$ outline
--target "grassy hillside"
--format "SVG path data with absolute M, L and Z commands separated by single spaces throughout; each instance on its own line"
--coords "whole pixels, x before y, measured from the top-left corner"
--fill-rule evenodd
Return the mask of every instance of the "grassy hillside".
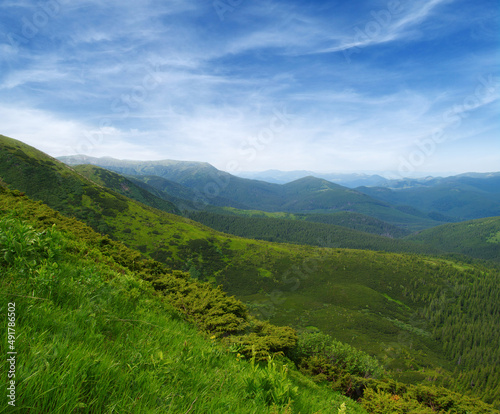
M 499 322 L 500 284 L 498 271 L 433 258 L 387 253 L 288 245 L 248 240 L 221 234 L 189 220 L 150 208 L 94 184 L 75 172 L 26 146 L 16 141 L 2 140 L 0 175 L 9 185 L 52 204 L 65 213 L 78 215 L 104 232 L 132 247 L 138 247 L 145 255 L 156 258 L 172 268 L 189 272 L 192 279 L 222 285 L 224 290 L 246 301 L 252 313 L 280 325 L 291 325 L 303 332 L 319 329 L 378 358 L 392 375 L 409 382 L 435 386 L 439 383 L 464 392 L 474 394 L 498 405 L 500 385 Z M 2 208 L 12 211 L 27 210 L 22 197 L 2 197 Z M 61 200 L 49 192 L 55 182 L 72 193 L 57 192 Z M 92 214 L 102 214 L 95 224 Z M 156 286 L 166 286 L 164 281 L 156 280 Z M 38 158 L 29 157 L 28 152 L 33 152 Z
M 459 223 L 447 224 L 423 231 L 415 235 L 409 236 L 405 240 L 419 242 L 426 245 L 430 245 L 441 248 L 447 251 L 459 253 L 478 258 L 500 262 L 500 217 L 490 217 Z
M 480 402 L 438 387 L 410 386 L 390 380 L 376 380 L 339 376 L 362 382 L 356 388 L 361 406 L 304 377 L 288 359 L 270 359 L 264 364 L 246 360 L 233 345 L 229 350 L 215 341 L 216 336 L 231 328 L 234 315 L 244 309 L 236 301 L 221 295 L 214 289 L 195 282 L 187 282 L 183 275 L 170 273 L 159 264 L 139 258 L 135 252 L 94 232 L 79 222 L 62 216 L 40 203 L 34 203 L 18 192 L 11 192 L 0 186 L 0 260 L 2 293 L 9 302 L 11 319 L 17 333 L 11 345 L 22 357 L 17 360 L 15 369 L 16 409 L 3 404 L 0 411 L 44 413 L 49 412 L 106 412 L 117 411 L 125 413 L 179 412 L 292 413 L 365 413 L 363 406 L 370 412 L 391 412 L 396 409 L 406 412 L 410 407 L 420 413 L 433 413 L 435 408 L 454 413 L 495 413 L 492 408 Z M 352 372 L 371 363 L 369 357 L 345 345 L 315 334 L 303 335 L 289 354 L 302 371 L 324 380 L 329 375 Z M 243 336 L 257 343 L 272 343 L 283 339 L 262 332 Z M 165 289 L 166 283 L 178 287 L 168 295 L 159 295 L 153 289 Z M 210 312 L 211 306 L 220 307 L 221 301 L 233 304 L 219 314 Z M 208 333 L 204 337 L 186 322 L 186 317 Z M 218 330 L 211 322 L 224 315 L 223 321 L 216 324 L 225 331 Z M 341 385 L 347 393 L 353 393 L 352 384 Z M 326 362 L 325 357 L 328 361 L 319 377 L 316 369 Z M 195 315 L 212 314 L 209 319 L 199 319 Z M 189 289 L 178 289 L 186 282 Z
M 3 373 L 14 372 L 15 399 L 3 400 L 0 412 L 37 413 L 183 413 L 187 412 L 220 413 L 303 413 L 336 412 L 343 404 L 350 413 L 366 413 L 362 406 L 303 376 L 290 364 L 276 359 L 260 365 L 248 361 L 196 329 L 164 298 L 117 257 L 113 257 L 113 249 L 118 247 L 75 221 L 71 222 L 38 205 L 46 220 L 49 215 L 58 223 L 55 227 L 45 227 L 33 216 L 34 222 L 27 221 L 7 210 L 0 210 L 0 285 L 3 298 L 2 313 L 9 316 L 15 334 L 9 342 L 17 357 L 14 371 L 3 357 L 1 364 Z M 12 385 L 4 374 L 0 381 L 4 390 Z M 7 355 L 7 342 L 3 339 L 0 346 L 3 355 Z M 26 208 L 38 208 L 24 198 Z M 75 228 L 79 234 L 75 234 L 63 227 Z M 2 192 L 3 199 L 11 194 Z

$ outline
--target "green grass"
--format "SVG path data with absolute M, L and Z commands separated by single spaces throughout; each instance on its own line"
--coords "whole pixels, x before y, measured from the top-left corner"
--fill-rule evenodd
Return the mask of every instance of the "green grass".
M 345 402 L 351 413 L 365 413 L 361 407 L 324 387 L 317 385 L 280 361 L 271 361 L 262 366 L 245 360 L 213 340 L 202 335 L 185 321 L 175 309 L 154 292 L 151 286 L 98 250 L 55 228 L 40 232 L 16 218 L 3 217 L 0 221 L 2 314 L 6 314 L 7 303 L 15 302 L 16 313 L 16 398 L 15 408 L 8 406 L 4 397 L 0 412 L 39 413 L 183 413 L 187 412 L 226 413 L 331 412 Z M 2 340 L 1 353 L 6 356 L 6 342 Z M 7 386 L 4 375 L 1 380 L 4 390 Z M 2 359 L 2 373 L 7 363 Z

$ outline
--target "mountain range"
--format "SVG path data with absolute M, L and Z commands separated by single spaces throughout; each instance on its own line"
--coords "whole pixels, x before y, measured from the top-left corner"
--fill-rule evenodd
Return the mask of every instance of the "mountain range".
M 422 230 L 439 224 L 500 215 L 500 173 L 477 174 L 471 173 L 443 178 L 435 178 L 388 180 L 380 176 L 350 175 L 351 178 L 362 178 L 365 183 L 370 180 L 375 186 L 346 187 L 321 178 L 306 176 L 284 184 L 269 183 L 264 181 L 241 178 L 219 170 L 207 163 L 172 161 L 126 161 L 109 158 L 95 158 L 84 156 L 60 157 L 68 165 L 89 164 L 96 165 L 134 178 L 152 186 L 163 193 L 165 198 L 178 203 L 184 199 L 183 207 L 187 209 L 203 209 L 208 205 L 273 212 L 310 213 L 326 213 L 347 211 L 365 214 L 411 230 Z
M 500 217 L 484 217 L 470 221 L 445 223 L 458 217 L 458 206 L 448 210 L 450 217 L 439 210 L 425 211 L 409 205 L 397 205 L 360 191 L 369 188 L 353 189 L 310 176 L 282 185 L 231 176 L 205 163 L 120 161 L 107 158 L 99 160 L 81 157 L 63 158 L 68 165 L 14 139 L 0 136 L 0 214 L 29 217 L 33 226 L 62 226 L 60 216 L 77 219 L 101 234 L 88 241 L 103 250 L 99 259 L 118 267 L 125 264 L 158 289 L 173 289 L 169 296 L 198 326 L 209 293 L 197 291 L 191 310 L 185 297 L 194 289 L 186 280 L 221 289 L 241 300 L 252 315 L 280 327 L 293 327 L 302 339 L 312 332 L 320 332 L 363 352 L 380 362 L 386 377 L 419 388 L 420 392 L 444 386 L 500 407 L 500 324 L 500 292 L 499 251 Z M 495 209 L 495 174 L 491 177 L 460 177 L 452 184 L 437 183 L 428 187 L 431 196 L 439 191 L 454 193 L 457 185 L 468 187 L 460 211 L 476 216 Z M 289 358 L 300 361 L 298 367 L 321 381 L 329 381 L 344 391 L 353 388 L 336 375 L 319 375 L 332 369 L 332 359 L 322 359 L 318 354 L 306 363 L 289 349 L 277 348 Z M 262 326 L 254 321 L 245 328 L 253 344 L 284 340 L 290 331 Z M 240 306 L 232 303 L 215 315 L 218 323 L 229 323 Z M 379 384 L 372 391 L 388 404 L 400 394 Z M 487 210 L 474 204 L 473 196 L 480 193 L 492 201 Z M 116 248 L 112 261 L 101 256 L 122 243 L 130 250 Z M 252 343 L 238 341 L 240 352 L 252 350 Z M 181 279 L 161 276 L 164 268 Z M 150 260 L 145 271 L 140 260 Z M 71 231 L 71 225 L 64 225 L 63 231 Z M 430 404 L 422 412 L 431 413 Z M 457 395 L 448 401 L 461 401 Z M 363 394 L 366 384 L 357 389 Z M 32 274 L 43 275 L 42 269 Z

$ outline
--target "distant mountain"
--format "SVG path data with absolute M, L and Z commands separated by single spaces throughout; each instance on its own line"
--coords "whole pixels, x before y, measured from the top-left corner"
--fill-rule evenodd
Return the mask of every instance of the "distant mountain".
M 365 187 L 358 187 L 357 190 L 374 198 L 394 205 L 409 206 L 427 213 L 437 213 L 451 218 L 455 221 L 474 219 L 500 215 L 500 173 L 491 173 L 489 174 L 465 174 L 452 177 L 414 181 L 400 182 L 401 188 Z
M 207 205 L 226 206 L 242 209 L 252 209 L 273 212 L 280 211 L 298 213 L 329 213 L 337 211 L 345 211 L 356 212 L 371 216 L 387 222 L 413 230 L 419 230 L 443 223 L 439 218 L 428 217 L 422 212 L 405 212 L 393 207 L 387 202 L 374 199 L 356 190 L 339 185 L 326 180 L 310 176 L 282 185 L 241 178 L 219 170 L 207 163 L 186 162 L 166 160 L 162 161 L 128 161 L 109 158 L 93 158 L 85 156 L 60 157 L 64 162 L 72 165 L 86 163 L 97 165 L 124 174 L 135 177 L 174 197 L 180 198 L 190 195 L 190 203 L 198 209 L 204 209 Z M 156 176 L 181 185 L 187 189 L 174 188 L 171 184 L 150 176 Z
M 284 184 L 309 176 L 324 179 L 344 186 L 350 188 L 354 188 L 360 186 L 382 186 L 390 180 L 376 174 L 372 175 L 352 173 L 318 173 L 311 171 L 301 170 L 291 171 L 267 170 L 260 172 L 241 172 L 237 174 L 239 177 L 260 180 L 272 183 Z

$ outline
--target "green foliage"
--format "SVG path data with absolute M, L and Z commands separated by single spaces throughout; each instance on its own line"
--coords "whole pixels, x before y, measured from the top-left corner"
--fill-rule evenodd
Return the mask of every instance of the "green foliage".
M 244 237 L 275 242 L 305 244 L 322 247 L 329 247 L 377 250 L 397 252 L 430 253 L 440 253 L 438 248 L 433 249 L 421 244 L 409 242 L 362 232 L 337 225 L 314 222 L 305 216 L 305 220 L 295 220 L 265 217 L 243 217 L 205 212 L 187 212 L 188 217 L 218 231 Z M 310 215 L 319 220 L 323 220 L 329 215 Z
M 419 242 L 426 245 L 438 246 L 446 251 L 464 254 L 472 257 L 500 262 L 500 245 L 496 241 L 500 232 L 500 217 L 491 217 L 487 218 L 458 223 L 448 224 L 429 229 L 405 238 L 410 241 Z
M 281 327 L 257 320 L 250 317 L 247 332 L 242 335 L 228 337 L 226 343 L 230 344 L 235 349 L 247 358 L 251 357 L 260 361 L 264 360 L 274 355 L 288 353 L 296 346 L 297 340 L 297 334 L 295 330 L 287 326 Z
M 318 332 L 314 333 L 304 332 L 299 337 L 299 341 L 290 356 L 297 364 L 301 371 L 313 376 L 318 381 L 327 381 L 334 382 L 339 380 L 347 374 L 352 375 L 366 377 L 378 376 L 382 374 L 382 368 L 377 360 L 364 352 L 360 351 L 349 345 L 332 339 L 329 335 Z
M 377 414 L 398 413 L 426 414 L 439 413 L 469 414 L 473 413 L 482 414 L 489 414 L 498 413 L 498 411 L 478 400 L 460 395 L 452 392 L 445 388 L 439 387 L 435 387 L 406 385 L 392 381 L 375 381 L 364 381 L 364 388 L 363 396 L 360 401 L 362 405 L 366 408 L 368 412 Z
M 256 358 L 255 353 L 251 360 L 251 364 L 254 375 L 247 379 L 245 383 L 245 387 L 249 398 L 264 402 L 267 405 L 275 405 L 282 406 L 291 404 L 298 396 L 298 387 L 293 385 L 288 378 L 288 366 L 276 363 L 270 355 L 267 359 L 267 367 L 261 367 L 256 364 Z
M 175 272 L 170 275 L 163 275 L 159 277 L 149 277 L 152 281 L 153 287 L 163 293 L 175 307 L 182 310 L 192 322 L 196 323 L 199 328 L 207 333 L 219 336 L 230 334 L 235 334 L 244 331 L 247 325 L 247 313 L 246 309 L 242 303 L 233 297 L 229 297 L 219 288 L 214 288 L 210 284 L 189 280 L 189 276 L 180 272 Z
M 0 222 L 0 266 L 12 266 L 16 268 L 29 269 L 42 265 L 48 261 L 56 260 L 62 247 L 57 233 L 55 233 L 54 228 L 50 228 L 44 231 L 40 232 L 35 231 L 31 226 L 21 223 L 13 218 L 6 218 Z
M 4 300 L 0 310 L 6 314 L 6 302 L 16 302 L 16 350 L 19 356 L 16 366 L 16 406 L 8 412 L 31 413 L 80 412 L 85 413 L 182 413 L 193 411 L 207 413 L 232 412 L 238 413 L 325 412 L 331 407 L 345 403 L 352 413 L 366 414 L 359 405 L 312 383 L 297 374 L 292 377 L 287 375 L 287 368 L 277 361 L 271 360 L 268 366 L 256 369 L 255 364 L 235 359 L 233 354 L 213 341 L 205 338 L 189 325 L 163 297 L 156 294 L 152 286 L 129 269 L 117 263 L 126 247 L 94 233 L 80 224 L 86 232 L 83 238 L 69 231 L 51 227 L 39 231 L 40 222 L 26 222 L 0 211 L 0 248 L 2 252 L 0 287 Z M 139 268 L 142 276 L 153 275 L 160 268 L 150 261 L 137 262 L 137 256 L 127 265 Z M 0 351 L 6 355 L 5 341 L 0 341 Z M 0 381 L 2 388 L 7 388 L 5 375 Z M 0 364 L 3 373 L 7 363 L 4 358 Z M 182 279 L 185 275 L 176 273 L 173 277 Z M 0 409 L 3 413 L 9 407 L 5 404 Z M 78 222 L 72 222 L 78 234 Z

